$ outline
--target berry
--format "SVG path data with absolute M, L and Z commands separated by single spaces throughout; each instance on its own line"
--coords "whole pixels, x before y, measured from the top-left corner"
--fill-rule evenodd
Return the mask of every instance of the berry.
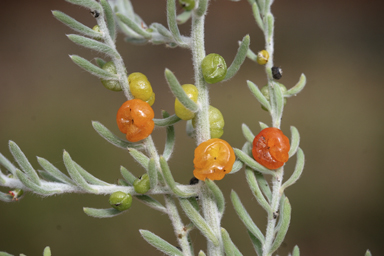
M 262 87 L 260 91 L 261 91 L 261 92 L 268 101 L 270 101 L 270 97 L 269 92 L 268 85 L 266 85 Z M 274 84 L 277 84 L 280 88 L 282 92 L 283 96 L 286 91 L 287 93 L 287 88 L 282 84 L 278 82 L 274 82 Z M 284 105 L 286 104 L 287 100 L 288 99 L 284 98 Z M 267 112 L 267 109 L 263 107 L 265 106 L 261 106 L 264 111 L 265 109 Z
M 271 69 L 273 78 L 279 80 L 282 76 L 283 72 L 281 68 L 277 67 L 272 67 Z
M 153 92 L 151 85 L 147 78 L 144 74 L 137 72 L 133 73 L 128 76 L 128 79 L 130 90 L 135 99 L 140 99 L 146 102 L 151 106 L 154 103 L 155 95 Z
M 148 174 L 145 174 L 140 177 L 140 178 L 135 180 L 133 184 L 134 188 L 137 193 L 143 194 L 150 190 L 150 182 Z
M 122 88 L 119 82 L 115 80 L 113 80 L 101 79 L 102 84 L 108 89 L 114 91 L 121 91 L 122 89 Z M 104 70 L 109 72 L 113 74 L 117 74 L 116 68 L 112 60 L 109 62 L 105 63 L 102 68 Z
M 175 114 L 180 118 L 183 120 L 188 120 L 192 119 L 195 115 L 195 113 L 186 108 L 177 98 L 175 101 Z M 198 96 L 198 91 L 196 87 L 194 85 L 190 84 L 186 84 L 181 86 L 189 98 L 195 102 L 197 102 Z
M 132 203 L 132 196 L 121 191 L 117 191 L 117 192 L 112 193 L 109 199 L 109 202 L 112 207 L 120 211 L 122 211 L 126 210 L 130 208 Z
M 202 143 L 195 149 L 194 155 L 194 166 L 195 168 L 193 173 L 196 178 L 200 180 L 204 180 L 207 178 L 213 180 L 221 180 L 225 175 L 230 172 L 235 161 L 235 154 L 232 148 L 226 141 L 220 139 L 215 138 L 206 141 Z
M 225 78 L 227 71 L 227 66 L 225 61 L 223 57 L 218 54 L 212 53 L 211 53 L 204 58 L 201 64 L 202 71 L 205 81 L 210 84 L 216 83 L 221 81 Z
M 219 138 L 223 135 L 224 131 L 223 132 L 224 124 L 224 119 L 222 114 L 219 109 L 216 108 L 212 106 L 209 106 L 209 113 L 210 133 L 210 137 L 213 138 Z M 194 119 L 193 117 L 192 122 L 193 127 L 195 127 L 196 119 L 195 117 Z
M 179 4 L 181 5 L 184 10 L 189 11 L 193 10 L 195 6 L 195 0 L 179 0 Z
M 258 52 L 257 57 L 257 63 L 261 65 L 265 65 L 268 61 L 269 57 L 269 53 L 265 50 L 261 50 L 263 51 Z
M 277 169 L 282 166 L 287 162 L 289 157 L 288 153 L 290 149 L 289 139 L 284 135 L 280 129 L 276 128 L 265 128 L 256 136 L 253 142 L 252 153 L 255 160 L 259 163 L 267 168 L 272 170 Z
M 154 112 L 149 104 L 139 99 L 134 99 L 125 102 L 118 110 L 116 120 L 120 131 L 125 134 L 128 141 L 132 142 L 136 142 L 146 138 L 151 134 L 154 128 L 154 121 L 152 120 L 154 117 Z

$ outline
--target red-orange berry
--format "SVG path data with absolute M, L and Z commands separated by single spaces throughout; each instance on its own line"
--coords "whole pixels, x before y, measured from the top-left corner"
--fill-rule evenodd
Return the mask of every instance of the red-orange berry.
M 221 180 L 227 173 L 231 172 L 233 165 L 235 161 L 235 155 L 234 151 L 230 145 L 225 141 L 221 139 L 215 138 L 206 141 L 202 143 L 195 149 L 194 166 L 195 168 L 193 173 L 196 178 L 200 180 L 204 180 L 207 178 L 211 180 Z
M 151 134 L 154 128 L 154 121 L 152 120 L 154 117 L 154 112 L 149 104 L 139 99 L 134 99 L 125 102 L 118 110 L 116 120 L 120 131 L 125 134 L 128 141 L 132 142 L 136 142 L 146 138 Z
M 289 157 L 288 153 L 290 149 L 289 139 L 284 135 L 280 129 L 276 128 L 265 128 L 256 136 L 253 142 L 252 154 L 257 162 L 269 169 L 273 170 L 283 166 L 285 162 L 287 162 Z

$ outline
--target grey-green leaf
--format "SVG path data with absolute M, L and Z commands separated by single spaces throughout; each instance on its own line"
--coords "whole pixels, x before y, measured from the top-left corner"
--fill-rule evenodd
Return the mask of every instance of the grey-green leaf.
M 296 244 L 293 250 L 292 256 L 300 256 L 300 251 L 298 246 Z M 369 256 L 371 255 L 367 255 L 365 256 Z
M 37 157 L 37 159 L 42 168 L 48 173 L 50 174 L 57 179 L 64 183 L 68 184 L 75 185 L 75 184 L 68 176 L 64 174 L 52 164 L 47 160 L 43 158 L 39 157 Z
M 252 93 L 256 98 L 266 109 L 270 111 L 271 107 L 270 103 L 269 102 L 261 92 L 257 86 L 257 85 L 252 82 L 248 80 L 247 83 L 249 88 Z
M 175 115 L 172 115 L 166 118 L 158 119 L 153 119 L 154 122 L 156 126 L 169 126 L 174 124 L 180 121 L 181 119 L 174 114 Z
M 253 15 L 257 24 L 262 31 L 264 31 L 264 26 L 263 22 L 261 18 L 260 11 L 257 4 L 255 3 L 251 5 L 253 6 L 252 7 Z
M 239 198 L 236 192 L 232 190 L 231 195 L 231 200 L 234 206 L 236 212 L 241 220 L 249 231 L 262 243 L 264 243 L 265 238 L 264 237 L 260 230 L 253 221 L 244 207 Z
M 248 230 L 247 231 L 250 238 L 254 248 L 258 256 L 261 256 L 262 254 L 262 244 L 259 239 L 255 236 Z
M 215 246 L 219 246 L 219 241 L 217 237 L 215 235 L 211 228 L 200 214 L 192 205 L 189 201 L 188 199 L 180 198 L 179 197 L 180 204 L 184 212 L 185 212 L 188 217 L 201 232 L 204 236 L 212 242 Z
M 49 246 L 46 246 L 45 249 L 44 247 L 43 256 L 51 256 L 51 250 Z
M 84 207 L 83 209 L 84 213 L 85 213 L 89 216 L 97 218 L 109 218 L 114 217 L 121 214 L 125 212 L 126 211 L 118 211 L 118 210 L 113 208 L 103 209 L 90 208 Z
M 73 161 L 74 165 L 76 168 L 79 174 L 89 183 L 94 185 L 98 185 L 103 186 L 110 185 L 110 184 L 103 181 L 95 177 L 84 169 L 80 165 Z
M 119 54 L 116 50 L 105 44 L 96 40 L 90 39 L 79 35 L 71 34 L 66 36 L 75 43 L 84 47 L 103 53 L 112 57 L 119 58 L 121 58 Z
M 146 230 L 139 230 L 141 235 L 142 235 L 145 240 L 154 247 L 164 253 L 168 255 L 175 256 L 183 256 L 183 253 L 178 249 L 177 248 L 158 236 L 151 232 Z
M 205 183 L 211 191 L 215 198 L 215 201 L 217 205 L 219 211 L 221 215 L 223 215 L 225 207 L 225 200 L 222 192 L 215 182 L 209 179 L 207 179 L 206 178 Z
M 166 69 L 165 72 L 165 76 L 169 86 L 171 90 L 174 95 L 185 107 L 193 112 L 199 111 L 198 110 L 198 106 L 194 101 L 190 99 L 184 91 L 177 79 L 172 72 L 168 69 Z
M 176 43 L 180 45 L 185 45 L 185 43 L 182 39 L 180 33 L 177 23 L 176 16 L 176 11 L 175 0 L 167 0 L 167 21 L 169 29 Z
M 181 25 L 182 24 L 183 24 L 188 21 L 191 17 L 192 16 L 192 12 L 190 11 L 185 11 L 183 12 L 176 17 L 177 24 Z
M 291 216 L 291 206 L 287 197 L 286 197 L 283 203 L 283 210 L 280 214 L 280 218 L 282 218 L 282 222 L 279 230 L 278 231 L 274 241 L 269 252 L 269 254 L 271 254 L 277 250 L 280 246 L 282 242 L 283 242 L 289 227 Z
M 269 126 L 262 122 L 259 122 L 259 124 L 261 128 L 261 130 L 262 130 L 269 127 Z
M 16 143 L 12 141 L 9 141 L 9 147 L 12 154 L 17 163 L 18 163 L 20 167 L 26 174 L 30 179 L 31 181 L 37 185 L 40 185 L 40 179 L 37 173 L 32 166 L 24 154 Z
M 148 173 L 150 181 L 150 186 L 151 188 L 155 188 L 157 186 L 158 180 L 158 175 L 156 165 L 154 158 L 150 158 L 148 166 Z
M 167 213 L 167 209 L 159 202 L 153 198 L 149 196 L 145 195 L 136 195 L 135 197 L 140 201 L 150 207 L 156 210 L 160 211 L 164 213 Z
M 248 142 L 253 143 L 253 141 L 255 137 L 255 136 L 247 125 L 243 123 L 242 126 L 242 131 L 244 136 Z
M 96 1 L 92 0 L 65 0 L 68 2 L 77 5 L 85 7 L 91 10 L 92 11 L 98 11 L 100 13 L 102 10 L 101 6 Z
M 302 173 L 304 168 L 305 158 L 303 151 L 300 147 L 297 152 L 297 157 L 295 169 L 290 178 L 284 183 L 280 189 L 281 192 L 284 192 L 285 189 L 290 186 L 294 184 L 300 177 Z
M 229 67 L 225 76 L 224 81 L 231 79 L 238 71 L 243 63 L 247 55 L 248 49 L 249 49 L 250 39 L 249 35 L 246 35 L 243 39 L 239 47 L 236 55 L 232 63 Z
M 263 195 L 261 191 L 255 175 L 253 170 L 252 170 L 248 167 L 246 167 L 245 170 L 246 177 L 248 184 L 251 189 L 253 194 L 258 202 L 264 209 L 269 215 L 272 211 L 272 209 L 271 207 Z
M 298 130 L 293 126 L 290 127 L 291 133 L 291 140 L 290 144 L 289 157 L 292 157 L 296 152 L 298 148 L 300 141 L 300 136 Z
M 103 78 L 111 80 L 118 80 L 118 78 L 116 75 L 102 69 L 93 64 L 87 60 L 79 56 L 75 55 L 69 55 L 73 62 L 88 72 L 95 76 L 100 77 L 98 78 Z
M 10 172 L 15 176 L 16 174 L 16 167 L 6 158 L 0 153 L 0 164 L 2 165 Z
M 206 255 L 201 249 L 198 254 L 198 256 L 206 256 Z M 0 256 L 1 256 L 1 255 L 0 254 Z
M 135 176 L 124 167 L 122 165 L 120 168 L 120 172 L 123 177 L 125 180 L 126 181 L 131 185 L 133 185 L 134 181 L 137 179 L 136 176 Z
M 231 239 L 228 232 L 223 228 L 221 228 L 221 232 L 224 246 L 224 248 L 226 255 L 231 256 L 242 256 L 241 252 L 238 249 L 234 244 Z
M 230 173 L 228 174 L 232 174 L 236 173 L 242 169 L 243 165 L 243 163 L 241 161 L 237 160 L 236 160 L 234 164 Z
M 34 192 L 41 195 L 51 195 L 57 193 L 59 193 L 59 191 L 49 191 L 44 189 L 39 185 L 38 185 L 30 180 L 30 178 L 26 176 L 23 172 L 17 169 L 16 172 L 16 174 L 18 178 L 23 184 Z
M 260 172 L 256 171 L 255 170 L 254 174 L 261 190 L 269 202 L 271 202 L 272 198 L 272 193 L 270 187 L 268 183 L 265 179 L 264 176 Z
M 152 37 L 151 33 L 149 33 L 143 29 L 135 22 L 128 17 L 120 13 L 116 13 L 116 15 L 119 19 L 122 22 L 127 25 L 127 26 L 138 34 L 142 36 L 147 39 L 149 39 Z
M 280 121 L 282 116 L 284 105 L 284 97 L 281 90 L 279 85 L 275 83 L 271 82 L 273 84 L 269 84 L 268 87 L 269 91 L 271 108 L 271 112 L 273 119 L 273 123 L 278 125 L 279 127 L 280 125 Z
M 114 42 L 116 38 L 116 26 L 114 18 L 114 14 L 112 9 L 107 0 L 100 0 L 100 3 L 103 8 L 106 20 L 107 26 L 110 36 L 111 37 Z
M 239 159 L 240 160 L 253 169 L 258 171 L 264 174 L 275 175 L 275 172 L 272 171 L 263 166 L 254 160 L 252 158 L 242 151 L 240 149 L 234 148 L 234 151 L 236 155 Z
M 52 14 L 60 21 L 72 29 L 84 35 L 94 38 L 98 38 L 102 36 L 102 34 L 92 29 L 77 21 L 71 17 L 62 12 L 58 11 L 52 11 Z
M 300 78 L 297 84 L 293 87 L 287 91 L 285 92 L 284 96 L 288 97 L 295 96 L 304 89 L 304 88 L 306 84 L 306 76 L 303 74 L 301 74 Z
M 148 170 L 149 159 L 146 155 L 139 151 L 133 148 L 128 148 L 128 150 L 131 156 L 143 167 L 147 170 Z
M 10 253 L 0 251 L 0 256 L 15 256 L 11 254 L 8 254 Z

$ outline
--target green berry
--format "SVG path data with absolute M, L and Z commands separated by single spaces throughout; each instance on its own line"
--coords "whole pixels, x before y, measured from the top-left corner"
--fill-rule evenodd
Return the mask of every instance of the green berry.
M 143 194 L 150 190 L 150 182 L 148 174 L 145 174 L 140 177 L 140 178 L 135 180 L 133 184 L 134 188 L 137 193 Z
M 195 6 L 195 0 L 179 0 L 179 4 L 181 5 L 184 10 L 189 11 L 193 10 Z
M 130 208 L 132 203 L 132 196 L 129 194 L 125 193 L 121 191 L 117 191 L 117 192 L 112 193 L 109 199 L 109 202 L 112 207 L 120 211 L 122 211 L 126 210 Z
M 223 57 L 218 54 L 213 53 L 208 55 L 203 59 L 203 60 L 201 64 L 202 71 L 205 81 L 210 84 L 216 83 L 221 81 L 225 78 L 227 71 L 227 66 L 225 61 Z
M 195 113 L 186 108 L 177 98 L 175 101 L 175 114 L 180 118 L 183 120 L 188 120 L 192 119 L 195 115 Z M 181 86 L 189 98 L 195 102 L 197 102 L 198 95 L 198 91 L 196 87 L 194 85 L 190 84 L 186 84 Z
M 100 33 L 101 31 L 99 26 L 97 25 L 96 25 L 91 29 L 93 30 Z
M 268 85 L 266 85 L 262 87 L 260 91 L 261 91 L 261 92 L 268 101 L 270 101 L 270 97 L 269 92 Z M 278 82 L 273 82 L 279 86 L 283 94 L 287 91 L 287 88 L 282 84 Z M 288 99 L 284 98 L 284 105 L 286 104 L 287 100 Z M 268 111 L 267 110 L 264 106 L 261 106 L 263 110 L 264 110 Z
M 212 106 L 209 106 L 209 116 L 210 130 L 210 134 L 211 138 L 219 138 L 223 135 L 224 131 L 223 132 L 224 124 L 224 119 L 222 114 L 219 109 L 216 108 Z M 195 127 L 196 118 L 195 118 L 193 119 L 192 120 L 192 125 Z
M 102 84 L 108 89 L 114 91 L 121 91 L 122 89 L 122 88 L 119 82 L 115 80 L 113 80 L 101 79 Z M 116 68 L 113 62 L 111 61 L 106 63 L 105 63 L 102 68 L 103 70 L 108 71 L 108 72 L 113 74 L 117 74 Z

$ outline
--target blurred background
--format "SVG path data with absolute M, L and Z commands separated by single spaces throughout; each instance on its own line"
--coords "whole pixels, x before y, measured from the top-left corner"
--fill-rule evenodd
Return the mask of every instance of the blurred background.
M 384 252 L 384 199 L 384 148 L 383 87 L 382 82 L 384 49 L 383 4 L 377 0 L 350 1 L 276 0 L 272 10 L 276 18 L 274 64 L 283 68 L 284 74 L 280 81 L 288 88 L 294 86 L 303 72 L 307 77 L 307 87 L 296 97 L 290 98 L 284 110 L 282 130 L 289 136 L 290 125 L 297 127 L 301 135 L 301 145 L 306 157 L 305 170 L 300 180 L 286 191 L 293 209 L 290 229 L 278 254 L 287 255 L 297 243 L 303 256 L 337 255 L 362 256 L 368 248 L 377 256 Z M 0 152 L 12 161 L 7 142 L 12 139 L 20 146 L 35 168 L 40 168 L 34 156 L 44 157 L 65 172 L 62 156 L 63 148 L 70 153 L 73 159 L 98 178 L 114 184 L 120 176 L 119 167 L 123 165 L 139 177 L 144 171 L 126 152 L 113 146 L 100 137 L 92 128 L 91 121 L 96 119 L 123 138 L 115 123 L 115 113 L 125 99 L 123 94 L 106 90 L 97 79 L 73 64 L 68 55 L 76 54 L 90 60 L 100 55 L 71 43 L 64 34 L 74 33 L 54 18 L 50 10 L 60 10 L 91 27 L 96 24 L 89 11 L 62 1 L 2 1 L 0 20 Z M 140 237 L 138 229 L 147 229 L 176 245 L 176 240 L 168 218 L 134 200 L 133 206 L 127 213 L 111 219 L 95 219 L 83 214 L 82 207 L 108 208 L 108 196 L 66 194 L 45 198 L 28 193 L 22 200 L 12 203 L 0 202 L 0 249 L 12 254 L 41 255 L 44 247 L 49 245 L 54 256 L 67 255 L 162 255 Z M 220 109 L 224 116 L 226 124 L 223 138 L 234 147 L 241 148 L 245 140 L 241 131 L 241 124 L 245 123 L 256 133 L 260 131 L 259 120 L 270 125 L 270 117 L 249 92 L 245 80 L 251 80 L 260 87 L 266 83 L 266 76 L 262 67 L 246 59 L 241 71 L 230 81 L 210 86 L 211 104 Z M 179 48 L 173 49 L 152 45 L 136 46 L 125 43 L 121 35 L 118 39 L 118 49 L 124 58 L 128 72 L 142 72 L 149 78 L 156 94 L 154 108 L 157 119 L 164 109 L 173 114 L 174 99 L 163 76 L 165 67 L 171 69 L 182 83 L 194 83 L 190 52 Z M 217 0 L 211 2 L 206 20 L 206 52 L 221 54 L 230 64 L 238 48 L 238 41 L 248 33 L 251 38 L 251 49 L 256 52 L 264 48 L 264 39 L 253 18 L 248 1 L 236 2 Z M 244 255 L 255 255 L 245 228 L 236 215 L 229 199 L 230 190 L 234 189 L 261 230 L 265 230 L 266 214 L 258 205 L 245 181 L 244 172 L 240 171 L 217 182 L 227 199 L 227 206 L 222 225 L 230 232 L 232 239 Z M 178 182 L 186 184 L 192 176 L 194 141 L 185 134 L 185 121 L 176 125 L 176 150 L 169 163 Z M 135 10 L 147 23 L 158 22 L 166 25 L 165 0 L 132 0 Z M 165 129 L 157 128 L 152 135 L 160 152 L 164 146 Z M 205 242 L 197 230 L 190 233 L 197 251 L 206 248 Z M 286 178 L 292 173 L 295 162 L 295 157 L 287 163 Z M 189 35 L 190 22 L 179 27 L 183 34 Z M 5 193 L 8 188 L 0 188 Z

